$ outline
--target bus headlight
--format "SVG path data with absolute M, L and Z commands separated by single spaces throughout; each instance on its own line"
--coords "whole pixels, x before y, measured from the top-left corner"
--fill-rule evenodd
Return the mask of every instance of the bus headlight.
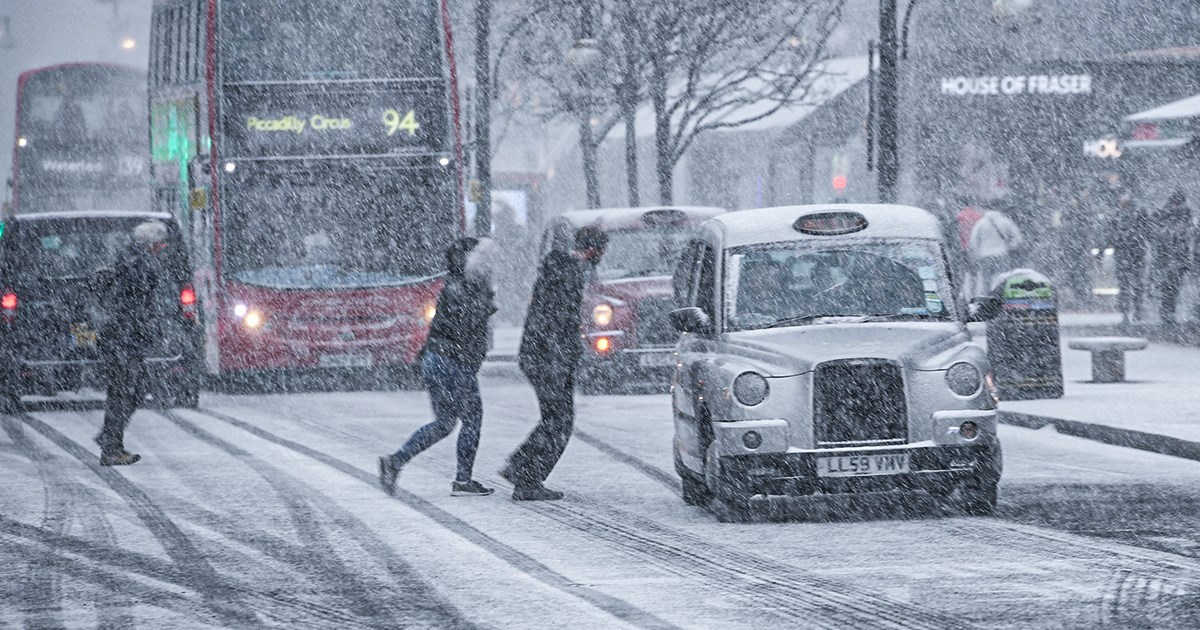
M 599 304 L 592 309 L 592 319 L 594 324 L 601 327 L 606 327 L 611 324 L 614 312 L 612 306 L 608 304 Z
M 733 395 L 738 402 L 745 406 L 755 406 L 762 403 L 769 396 L 769 385 L 766 378 L 756 372 L 744 372 L 733 381 Z
M 961 362 L 953 365 L 947 371 L 945 377 L 947 385 L 956 395 L 967 397 L 976 394 L 979 390 L 982 383 L 982 378 L 978 369 L 969 363 Z
M 249 310 L 246 314 L 242 321 L 244 326 L 248 329 L 255 330 L 261 328 L 265 320 L 263 314 L 257 310 Z

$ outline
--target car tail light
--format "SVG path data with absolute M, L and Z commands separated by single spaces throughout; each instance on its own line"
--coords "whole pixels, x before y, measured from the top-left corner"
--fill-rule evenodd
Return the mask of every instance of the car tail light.
M 197 313 L 197 297 L 193 285 L 187 284 L 180 290 L 180 303 L 184 318 L 190 320 L 195 320 Z
M 15 320 L 19 304 L 19 300 L 17 295 L 13 290 L 9 289 L 4 292 L 0 299 L 0 319 L 5 323 L 12 324 Z
M 597 337 L 593 342 L 594 347 L 597 352 L 601 354 L 609 352 L 612 348 L 612 343 L 610 339 L 606 337 Z

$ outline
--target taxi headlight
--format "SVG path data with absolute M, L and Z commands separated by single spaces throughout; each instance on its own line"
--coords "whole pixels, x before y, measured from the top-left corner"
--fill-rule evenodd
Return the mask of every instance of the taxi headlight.
M 613 314 L 613 309 L 611 305 L 607 304 L 599 304 L 592 309 L 592 319 L 594 324 L 601 327 L 606 327 L 612 322 Z
M 948 369 L 945 376 L 947 385 L 954 393 L 960 396 L 972 396 L 978 392 L 982 383 L 981 374 L 976 367 L 968 363 L 957 363 Z
M 760 404 L 769 396 L 769 385 L 766 378 L 756 372 L 746 372 L 739 375 L 733 382 L 733 395 L 738 402 L 745 406 L 754 406 Z

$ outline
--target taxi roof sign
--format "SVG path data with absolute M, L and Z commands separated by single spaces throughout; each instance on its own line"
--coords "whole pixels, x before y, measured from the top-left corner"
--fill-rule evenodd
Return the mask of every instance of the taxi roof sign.
M 799 217 L 793 224 L 793 229 L 805 234 L 821 236 L 843 235 L 861 231 L 867 228 L 868 224 L 866 217 L 858 212 L 840 211 L 831 211 L 808 214 Z

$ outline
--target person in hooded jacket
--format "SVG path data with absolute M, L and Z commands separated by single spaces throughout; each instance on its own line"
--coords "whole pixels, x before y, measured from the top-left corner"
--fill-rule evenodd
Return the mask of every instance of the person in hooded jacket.
M 1145 290 L 1143 279 L 1148 242 L 1147 231 L 1150 221 L 1147 211 L 1135 202 L 1131 193 L 1126 191 L 1118 195 L 1115 212 L 1110 213 L 1107 223 L 1107 244 L 1113 248 L 1118 294 L 1118 307 L 1126 324 L 1142 318 L 1142 306 Z
M 507 466 L 499 473 L 515 485 L 512 497 L 516 501 L 559 500 L 564 494 L 544 487 L 544 482 L 560 459 L 572 433 L 574 417 L 574 374 L 582 353 L 580 312 L 584 288 L 593 269 L 603 256 L 609 238 L 601 228 L 589 225 L 576 231 L 573 251 L 553 250 L 544 257 L 527 312 L 519 352 L 519 367 L 533 387 L 539 403 L 540 421 L 524 442 L 509 456 Z
M 969 251 L 975 262 L 979 273 L 977 294 L 983 294 L 990 290 L 991 281 L 996 275 L 1008 270 L 1014 263 L 1014 252 L 1023 246 L 1024 240 L 1019 228 L 1007 215 L 999 211 L 987 210 L 972 228 L 969 241 Z
M 1184 276 L 1189 268 L 1192 233 L 1193 229 L 1191 212 L 1187 204 L 1184 192 L 1177 190 L 1169 198 L 1165 206 L 1153 216 L 1155 250 L 1154 257 L 1154 266 L 1157 272 L 1157 289 L 1161 298 L 1160 317 L 1164 323 L 1174 323 L 1178 298 Z
M 381 457 L 379 461 L 380 485 L 390 495 L 394 495 L 398 476 L 402 468 L 417 455 L 449 435 L 461 420 L 457 446 L 457 474 L 451 486 L 451 496 L 487 496 L 495 491 L 473 479 L 473 469 L 480 438 L 482 419 L 482 405 L 477 375 L 488 349 L 488 322 L 495 312 L 494 293 L 487 275 L 468 262 L 479 241 L 468 237 L 457 240 L 446 252 L 448 273 L 437 303 L 435 313 L 421 357 L 421 374 L 430 397 L 434 420 L 418 429 L 395 454 Z
M 99 346 L 107 388 L 103 429 L 95 439 L 101 450 L 101 466 L 130 465 L 140 460 L 140 455 L 128 452 L 124 445 L 124 434 L 130 419 L 145 397 L 147 377 L 144 362 L 145 357 L 160 336 L 158 325 L 161 315 L 156 298 L 160 280 L 165 274 L 159 255 L 167 246 L 168 228 L 158 220 L 138 224 L 133 231 L 133 240 L 116 260 L 108 285 L 111 315 L 100 331 Z

